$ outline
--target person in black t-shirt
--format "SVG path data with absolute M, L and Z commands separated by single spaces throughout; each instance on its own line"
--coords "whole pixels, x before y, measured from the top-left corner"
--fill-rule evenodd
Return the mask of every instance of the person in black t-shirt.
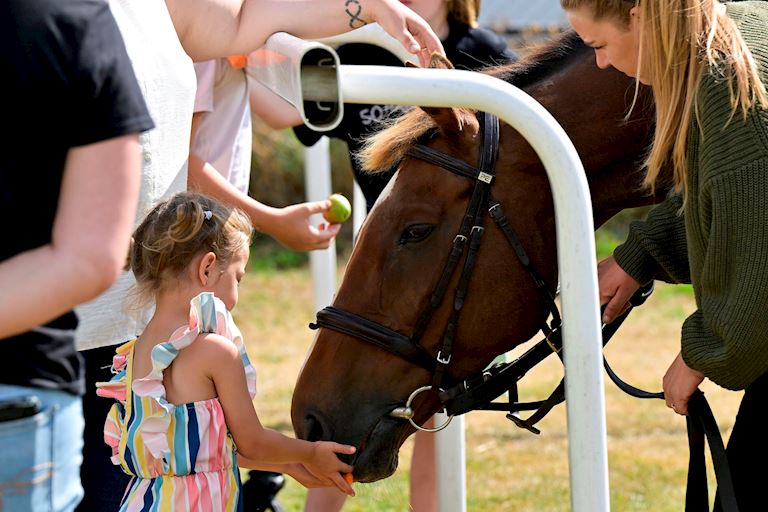
M 0 142 L 3 157 L 0 161 L 0 203 L 4 235 L 0 250 L 0 447 L 0 488 L 13 490 L 1 495 L 6 510 L 72 510 L 83 494 L 79 478 L 83 422 L 80 395 L 84 387 L 82 365 L 74 346 L 75 315 L 71 310 L 77 304 L 94 298 L 111 284 L 125 262 L 139 187 L 140 171 L 138 133 L 153 127 L 120 35 L 106 2 L 99 0 L 7 0 L 0 3 L 0 67 L 4 68 L 3 85 L 5 94 L 4 121 L 8 129 Z

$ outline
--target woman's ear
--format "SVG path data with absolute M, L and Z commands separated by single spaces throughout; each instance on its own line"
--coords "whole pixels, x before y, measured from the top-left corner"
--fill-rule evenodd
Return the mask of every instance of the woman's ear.
M 198 265 L 197 276 L 202 286 L 207 286 L 214 275 L 214 271 L 216 267 L 217 261 L 215 253 L 211 252 L 207 252 L 202 257 Z

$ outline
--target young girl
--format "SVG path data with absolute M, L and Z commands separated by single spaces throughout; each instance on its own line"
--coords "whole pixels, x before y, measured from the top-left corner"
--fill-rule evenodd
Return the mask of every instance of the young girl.
M 336 453 L 351 455 L 355 448 L 328 442 L 313 443 L 284 436 L 262 426 L 251 402 L 255 392 L 255 372 L 247 357 L 241 334 L 229 313 L 238 301 L 238 285 L 246 270 L 252 226 L 243 212 L 225 207 L 212 199 L 195 193 L 180 193 L 155 207 L 135 231 L 129 265 L 137 280 L 139 298 L 154 298 L 157 309 L 142 335 L 118 348 L 113 365 L 114 379 L 99 385 L 99 395 L 116 399 L 105 424 L 105 442 L 112 447 L 112 461 L 133 477 L 121 503 L 120 511 L 157 510 L 238 510 L 240 495 L 239 465 L 263 469 L 280 469 L 308 486 L 332 486 L 349 495 L 355 495 L 341 474 L 351 472 L 353 468 L 337 459 Z

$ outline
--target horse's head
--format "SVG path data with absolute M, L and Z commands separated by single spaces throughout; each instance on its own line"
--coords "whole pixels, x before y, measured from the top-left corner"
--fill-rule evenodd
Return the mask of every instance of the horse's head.
M 424 108 L 411 111 L 386 130 L 378 134 L 365 151 L 366 165 L 373 170 L 399 165 L 399 169 L 371 211 L 361 231 L 333 306 L 399 333 L 401 342 L 416 339 L 433 361 L 444 343 L 468 249 L 459 260 L 454 273 L 444 271 L 457 235 L 460 231 L 476 181 L 453 173 L 413 155 L 411 148 L 417 143 L 477 167 L 483 138 L 476 112 L 455 108 Z M 292 417 L 297 436 L 307 439 L 329 439 L 358 446 L 354 477 L 359 481 L 373 481 L 390 475 L 396 467 L 398 449 L 413 429 L 407 421 L 390 417 L 391 410 L 402 405 L 415 389 L 432 384 L 433 372 L 407 359 L 360 340 L 357 332 L 321 329 L 300 375 L 293 398 Z M 651 198 L 641 191 L 638 165 L 649 139 L 652 114 L 638 107 L 631 120 L 623 121 L 634 93 L 634 82 L 620 74 L 597 70 L 592 51 L 569 35 L 554 45 L 520 63 L 495 70 L 491 73 L 522 88 L 545 106 L 568 132 L 583 160 L 590 183 L 597 226 L 625 207 L 651 203 Z M 481 243 L 457 320 L 445 382 L 454 382 L 479 372 L 497 355 L 532 337 L 543 323 L 549 311 L 501 230 L 486 215 Z M 539 159 L 521 136 L 507 125 L 501 125 L 496 177 L 490 189 L 494 199 L 500 203 L 530 259 L 551 292 L 556 288 L 557 276 L 553 207 L 549 183 Z M 414 401 L 415 422 L 422 423 L 441 407 L 433 393 L 423 393 Z M 444 295 L 441 301 L 430 306 L 430 297 Z

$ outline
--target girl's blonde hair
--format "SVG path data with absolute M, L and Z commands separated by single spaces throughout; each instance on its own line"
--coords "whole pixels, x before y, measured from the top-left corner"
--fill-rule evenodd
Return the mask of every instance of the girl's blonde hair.
M 561 0 L 562 7 L 566 9 L 585 7 L 591 10 L 596 20 L 607 18 L 628 26 L 630 9 L 635 6 L 639 8 L 640 53 L 638 60 L 638 72 L 641 68 L 651 77 L 656 107 L 656 121 L 654 141 L 645 163 L 647 170 L 645 182 L 652 190 L 663 167 L 671 161 L 676 191 L 686 191 L 687 143 L 693 114 L 698 115 L 698 89 L 703 74 L 714 68 L 726 81 L 730 94 L 732 110 L 731 119 L 740 108 L 745 119 L 751 107 L 758 104 L 768 108 L 768 95 L 761 80 L 757 66 L 738 29 L 733 21 L 720 11 L 719 0 Z
M 472 27 L 477 27 L 477 18 L 479 14 L 480 4 L 480 0 L 448 0 L 448 17 L 462 24 Z
M 143 303 L 178 277 L 198 254 L 211 251 L 215 254 L 220 266 L 224 266 L 244 247 L 249 245 L 253 228 L 249 217 L 238 209 L 228 207 L 210 197 L 197 193 L 186 192 L 177 194 L 154 207 L 144 219 L 134 233 L 126 270 L 131 269 L 136 277 L 138 300 Z

